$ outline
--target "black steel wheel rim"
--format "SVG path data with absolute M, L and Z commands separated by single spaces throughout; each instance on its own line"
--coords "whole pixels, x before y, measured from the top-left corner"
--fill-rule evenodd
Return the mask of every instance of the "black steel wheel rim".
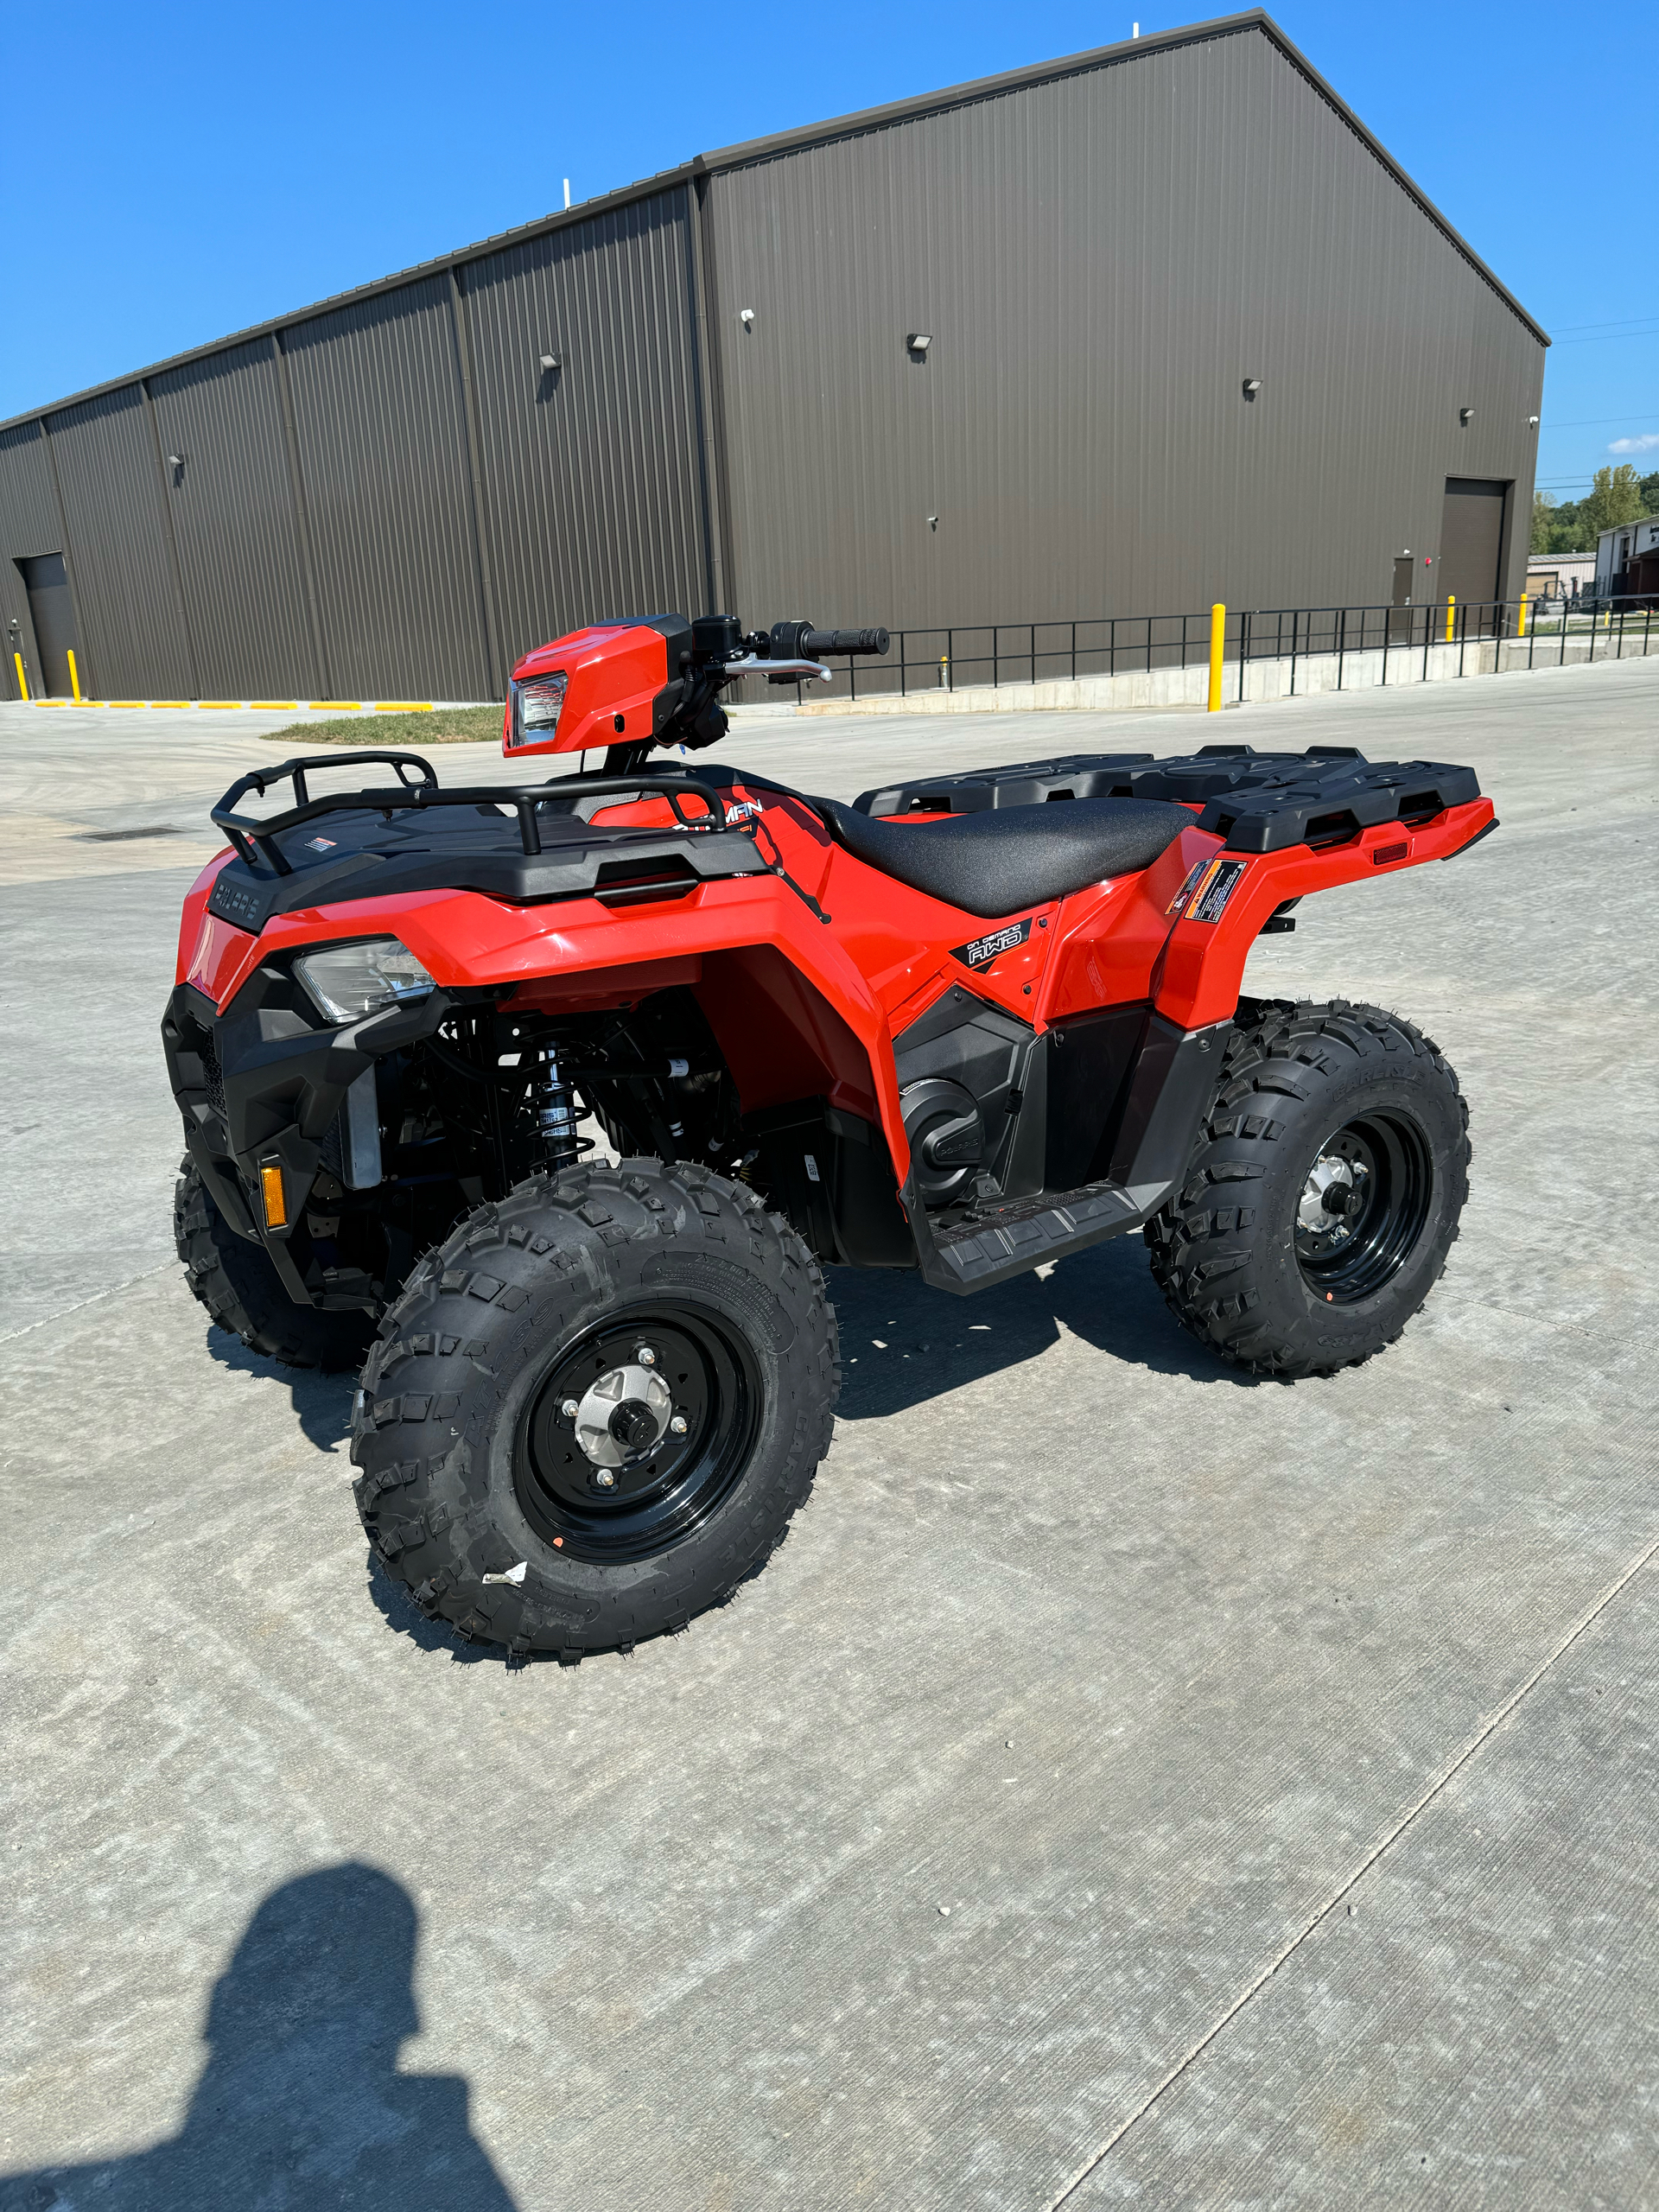
M 641 1305 L 607 1319 L 558 1350 L 530 1399 L 515 1438 L 512 1478 L 518 1503 L 536 1533 L 569 1559 L 614 1564 L 646 1558 L 682 1541 L 717 1510 L 745 1471 L 759 1431 L 762 1399 L 759 1366 L 750 1345 L 733 1324 L 692 1303 Z M 666 1386 L 673 1420 L 685 1422 L 683 1433 L 664 1427 L 652 1442 L 645 1435 L 658 1418 L 651 1401 L 625 1395 L 613 1417 L 615 1464 L 597 1465 L 582 1446 L 568 1405 L 589 1406 L 594 1387 L 618 1375 L 639 1375 L 642 1350 L 651 1351 L 650 1372 Z
M 1355 1117 L 1324 1141 L 1314 1154 L 1298 1208 L 1294 1235 L 1296 1256 L 1305 1282 L 1322 1304 L 1351 1305 L 1376 1294 L 1395 1275 L 1420 1240 L 1429 1217 L 1433 1185 L 1433 1158 L 1427 1137 L 1414 1119 L 1403 1112 L 1382 1111 Z M 1316 1204 L 1315 1189 L 1325 1185 Z

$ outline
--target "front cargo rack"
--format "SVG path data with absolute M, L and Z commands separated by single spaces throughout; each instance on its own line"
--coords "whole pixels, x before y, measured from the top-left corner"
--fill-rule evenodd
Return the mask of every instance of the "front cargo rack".
M 524 855 L 534 858 L 543 850 L 538 810 L 589 798 L 661 796 L 667 799 L 680 829 L 703 833 L 724 825 L 723 804 L 713 786 L 683 772 L 569 776 L 533 785 L 440 787 L 435 772 L 426 759 L 412 753 L 369 750 L 296 758 L 240 777 L 211 810 L 211 819 L 227 836 L 243 862 L 251 869 L 261 858 L 277 876 L 294 874 L 292 865 L 276 842 L 277 835 L 334 812 L 382 813 L 389 822 L 396 811 L 462 806 L 509 808 L 516 814 Z M 398 776 L 398 785 L 309 796 L 307 772 L 370 764 L 391 765 Z M 270 786 L 285 780 L 291 782 L 296 804 L 283 812 L 261 818 L 233 810 L 250 791 L 263 798 Z M 686 793 L 699 798 L 708 811 L 702 817 L 688 816 L 678 802 Z M 408 767 L 420 771 L 420 780 L 410 780 Z

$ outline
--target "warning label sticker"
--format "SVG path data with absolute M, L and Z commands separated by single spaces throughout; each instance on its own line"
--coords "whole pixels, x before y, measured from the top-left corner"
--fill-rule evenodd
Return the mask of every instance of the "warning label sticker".
M 1220 920 L 1229 899 L 1249 864 L 1246 861 L 1215 858 L 1205 866 L 1189 897 L 1183 918 L 1212 924 Z

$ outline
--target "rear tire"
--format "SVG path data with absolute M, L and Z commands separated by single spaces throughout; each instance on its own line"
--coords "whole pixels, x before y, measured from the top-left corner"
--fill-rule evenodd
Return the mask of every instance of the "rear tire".
M 820 1272 L 799 1237 L 750 1190 L 691 1166 L 627 1160 L 527 1179 L 500 1202 L 480 1207 L 418 1266 L 384 1320 L 358 1396 L 352 1448 L 361 1520 L 382 1561 L 428 1614 L 518 1654 L 548 1650 L 570 1660 L 677 1630 L 728 1596 L 779 1544 L 830 1444 L 839 1376 L 836 1326 Z
M 1224 1359 L 1259 1375 L 1292 1377 L 1332 1372 L 1365 1360 L 1397 1338 L 1442 1273 L 1468 1192 L 1467 1110 L 1452 1068 L 1431 1041 L 1402 1019 L 1368 1005 L 1242 1001 L 1213 1099 L 1180 1191 L 1144 1229 L 1154 1276 L 1182 1325 Z
M 360 1310 L 326 1311 L 295 1304 L 263 1248 L 238 1236 L 225 1221 L 192 1160 L 187 1154 L 175 1193 L 175 1241 L 193 1293 L 217 1325 L 260 1354 L 287 1365 L 334 1373 L 356 1370 L 375 1335 L 372 1315 Z

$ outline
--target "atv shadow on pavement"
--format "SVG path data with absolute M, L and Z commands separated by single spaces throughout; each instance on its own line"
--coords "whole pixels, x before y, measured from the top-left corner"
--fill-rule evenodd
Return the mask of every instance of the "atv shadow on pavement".
M 276 1380 L 288 1387 L 299 1427 L 308 1440 L 324 1453 L 343 1458 L 350 1431 L 351 1406 L 357 1385 L 354 1375 L 286 1366 L 245 1346 L 240 1339 L 215 1324 L 208 1324 L 204 1338 L 209 1356 L 225 1370 Z
M 842 1381 L 836 1416 L 852 1421 L 885 1417 L 992 1376 L 1002 1376 L 1045 1351 L 1065 1332 L 1123 1363 L 1158 1373 L 1253 1390 L 1262 1380 L 1228 1365 L 1186 1334 L 1171 1317 L 1149 1275 L 1141 1239 L 1112 1239 L 1057 1265 L 1046 1274 L 1027 1274 L 965 1301 L 931 1288 L 912 1273 L 836 1268 L 828 1271 L 830 1293 L 839 1321 Z

